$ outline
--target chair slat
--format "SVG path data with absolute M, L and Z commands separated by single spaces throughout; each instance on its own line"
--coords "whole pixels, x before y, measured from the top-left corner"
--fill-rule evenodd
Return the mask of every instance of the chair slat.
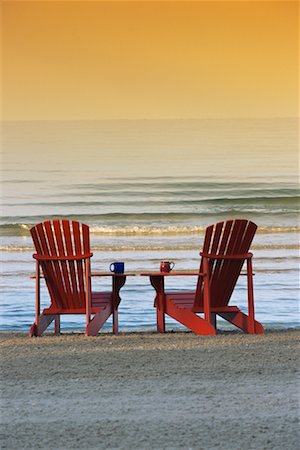
M 64 303 L 64 299 L 66 295 L 61 271 L 60 262 L 58 261 L 54 261 L 52 262 L 56 280 L 57 286 L 59 293 L 61 303 Z M 53 229 L 50 221 L 47 221 L 43 223 L 45 228 L 47 239 L 48 239 L 49 247 L 51 252 L 51 256 L 57 256 L 58 254 L 56 245 L 53 232 Z
M 90 239 L 89 228 L 87 225 L 83 224 L 82 225 L 82 233 L 83 247 L 84 253 L 86 253 L 90 252 Z
M 204 252 L 208 252 L 210 247 L 211 238 L 213 234 L 214 226 L 212 225 L 206 229 L 205 238 L 204 236 L 203 250 Z M 198 279 L 196 288 L 195 299 L 195 303 L 201 299 L 201 294 L 203 287 L 203 277 L 200 276 Z M 203 262 L 201 257 L 199 272 L 202 273 L 203 271 Z
M 211 282 L 211 286 L 213 289 L 212 296 L 215 298 L 220 298 L 222 294 L 223 287 L 221 281 L 222 273 L 222 269 L 224 264 L 224 260 L 216 260 L 215 272 L 212 277 Z M 228 244 L 229 237 L 233 226 L 233 219 L 221 224 L 226 225 L 222 227 L 223 231 L 219 248 L 218 254 L 224 255 Z
M 242 225 L 240 220 L 234 220 L 232 224 L 229 236 L 227 241 L 226 248 L 223 254 L 228 255 L 233 255 L 237 253 L 238 248 L 236 244 L 241 238 L 241 227 Z M 220 273 L 219 282 L 222 287 L 223 285 L 222 291 L 223 289 L 223 296 L 225 296 L 224 293 L 226 286 L 231 285 L 233 282 L 234 276 L 236 271 L 232 271 L 234 266 L 233 261 L 227 260 L 223 262 L 222 272 Z M 238 261 L 235 261 L 235 264 L 239 265 L 242 262 Z
M 223 262 L 223 266 L 218 280 L 219 288 L 218 294 L 218 298 L 214 297 L 214 303 L 219 304 L 223 304 L 228 303 L 230 297 L 229 293 L 232 287 L 234 287 L 244 261 L 233 261 L 227 260 Z M 230 234 L 228 240 L 227 247 L 224 254 L 229 255 L 238 254 L 239 244 L 243 234 L 243 231 L 247 223 L 247 221 L 235 220 L 232 225 Z M 213 291 L 212 296 L 216 293 Z M 222 289 L 222 292 L 219 291 Z
M 243 254 L 248 252 L 254 236 L 256 231 L 257 227 L 254 223 L 245 221 L 243 224 L 240 224 L 239 233 L 239 239 L 236 240 L 235 245 L 235 254 L 239 253 Z M 232 271 L 236 274 L 233 278 L 231 284 L 227 284 L 226 296 L 230 299 L 234 289 L 236 283 L 243 266 L 244 261 L 232 261 Z
M 215 225 L 213 236 L 213 237 L 210 248 L 210 253 L 216 254 L 218 251 L 224 223 L 220 222 Z M 219 262 L 215 260 L 211 260 L 210 263 L 210 287 L 213 283 L 214 278 L 215 279 L 217 275 L 216 271 L 217 267 L 217 262 Z
M 72 288 L 71 307 L 73 307 L 79 304 L 79 299 L 77 282 L 76 275 L 75 265 L 74 261 L 68 261 L 68 271 L 70 278 L 70 284 Z M 64 237 L 66 250 L 66 254 L 70 256 L 74 254 L 74 250 L 73 249 L 71 231 L 70 222 L 67 220 L 62 220 L 63 235 Z
M 42 254 L 42 250 L 39 239 L 36 227 L 32 227 L 30 231 L 37 253 Z
M 68 266 L 66 261 L 61 261 L 60 263 L 61 265 L 63 281 L 64 283 L 66 296 L 64 300 L 64 304 L 66 308 L 71 308 L 72 306 L 72 292 L 70 283 L 68 270 Z M 58 254 L 62 256 L 66 254 L 66 249 L 65 249 L 62 235 L 61 224 L 59 220 L 53 220 L 53 225 L 57 246 L 58 250 Z
M 61 301 L 60 293 L 58 289 L 56 281 L 56 277 L 53 265 L 51 261 L 42 261 L 41 265 L 46 281 L 47 286 L 49 291 L 50 297 L 54 304 Z M 44 228 L 44 224 L 41 223 L 36 226 L 36 231 L 40 244 L 40 251 L 45 255 L 50 255 L 50 253 Z
M 84 278 L 84 274 L 83 263 L 82 261 L 76 261 L 77 272 L 80 302 L 84 304 L 85 300 Z M 81 240 L 80 225 L 77 221 L 72 221 L 73 234 L 74 238 L 75 253 L 78 254 L 82 254 L 82 247 Z

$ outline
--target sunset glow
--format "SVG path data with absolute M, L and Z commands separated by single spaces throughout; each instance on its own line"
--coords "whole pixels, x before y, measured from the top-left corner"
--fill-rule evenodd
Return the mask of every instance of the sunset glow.
M 298 114 L 298 1 L 197 1 L 162 2 L 56 1 L 2 1 L 3 23 L 3 117 L 8 120 L 49 119 L 126 119 L 256 117 L 290 117 Z

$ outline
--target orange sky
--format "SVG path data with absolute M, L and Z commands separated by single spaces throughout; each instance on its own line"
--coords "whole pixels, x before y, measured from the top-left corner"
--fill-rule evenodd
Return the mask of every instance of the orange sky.
M 296 116 L 298 111 L 298 1 L 292 1 L 186 1 L 148 2 L 106 1 L 25 1 L 3 0 L 2 5 L 2 110 L 4 119 L 106 119 L 250 117 L 273 117 Z

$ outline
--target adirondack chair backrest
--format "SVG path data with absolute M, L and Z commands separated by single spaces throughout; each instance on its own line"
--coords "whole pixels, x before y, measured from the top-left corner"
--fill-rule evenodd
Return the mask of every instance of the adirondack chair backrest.
M 248 253 L 251 244 L 257 228 L 257 225 L 250 221 L 244 220 L 231 220 L 224 222 L 220 222 L 214 225 L 209 226 L 206 230 L 202 252 L 219 255 L 236 255 Z M 229 301 L 245 260 L 210 260 L 210 296 L 211 306 L 226 306 Z M 203 278 L 199 277 L 196 290 L 194 306 L 203 305 Z M 201 273 L 203 270 L 203 262 L 201 259 L 200 268 Z
M 90 252 L 89 227 L 76 221 L 63 220 L 48 220 L 31 228 L 30 232 L 38 255 L 47 256 L 78 256 Z M 52 305 L 56 308 L 68 309 L 85 307 L 85 264 L 83 260 L 78 260 L 74 261 L 42 261 L 40 262 L 51 299 Z

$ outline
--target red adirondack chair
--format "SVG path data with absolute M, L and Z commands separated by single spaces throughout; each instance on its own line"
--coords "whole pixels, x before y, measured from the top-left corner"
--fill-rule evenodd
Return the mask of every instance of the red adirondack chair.
M 157 313 L 157 327 L 159 332 L 165 332 L 165 313 L 197 334 L 208 335 L 215 335 L 217 331 L 216 326 L 216 316 L 218 315 L 249 334 L 259 334 L 264 333 L 264 328 L 254 317 L 254 301 L 253 288 L 252 253 L 248 252 L 257 227 L 254 223 L 246 220 L 230 220 L 209 226 L 206 230 L 199 272 L 194 274 L 188 274 L 172 272 L 168 273 L 149 273 L 152 286 L 156 289 L 155 305 Z M 248 315 L 244 314 L 237 306 L 229 306 L 228 304 L 245 261 L 247 262 L 248 309 Z M 192 292 L 165 292 L 164 282 L 165 276 L 198 275 L 198 280 L 196 290 Z M 204 317 L 200 317 L 196 313 L 204 313 Z
M 118 307 L 120 300 L 119 292 L 126 279 L 125 275 L 112 275 L 112 292 L 91 292 L 91 278 L 90 259 L 93 255 L 90 251 L 89 227 L 76 221 L 62 220 L 48 220 L 35 226 L 30 230 L 37 253 L 33 255 L 36 261 L 36 318 L 30 330 L 30 336 L 40 336 L 54 319 L 54 333 L 60 333 L 60 314 L 86 314 L 86 335 L 95 336 L 108 318 L 113 314 L 113 333 L 118 333 Z M 50 296 L 51 304 L 40 313 L 40 293 L 41 267 Z

